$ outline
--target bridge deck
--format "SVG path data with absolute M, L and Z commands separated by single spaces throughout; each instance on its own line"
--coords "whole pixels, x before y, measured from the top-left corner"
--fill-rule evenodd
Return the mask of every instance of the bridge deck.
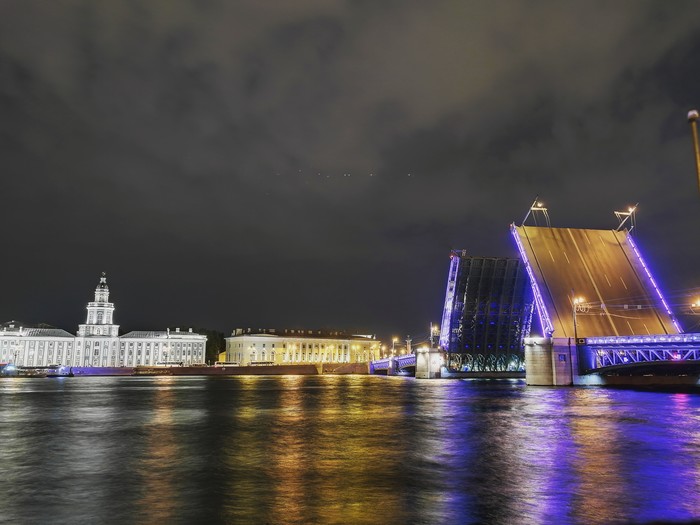
M 584 297 L 584 306 L 576 313 L 577 337 L 616 335 L 676 334 L 680 332 L 636 248 L 625 231 L 513 226 L 513 234 L 530 266 L 542 299 L 539 305 L 547 312 L 555 337 L 574 337 L 574 297 Z

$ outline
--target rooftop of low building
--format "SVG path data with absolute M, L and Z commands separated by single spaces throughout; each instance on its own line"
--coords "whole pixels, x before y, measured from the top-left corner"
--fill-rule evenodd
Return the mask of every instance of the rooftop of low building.
M 282 329 L 270 328 L 236 328 L 231 332 L 231 337 L 245 336 L 250 335 L 259 336 L 282 337 L 304 338 L 325 339 L 345 339 L 368 340 L 376 340 L 376 335 L 370 335 L 358 334 L 342 330 L 326 330 L 292 329 L 286 328 Z

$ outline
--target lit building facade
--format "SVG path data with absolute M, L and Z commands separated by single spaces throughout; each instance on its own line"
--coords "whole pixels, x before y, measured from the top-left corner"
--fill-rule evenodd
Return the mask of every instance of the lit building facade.
M 75 336 L 64 330 L 53 328 L 30 328 L 19 326 L 11 322 L 4 324 L 0 333 L 0 363 L 14 363 L 21 366 L 45 366 L 49 364 L 65 363 L 72 362 L 75 357 Z
M 154 365 L 160 363 L 183 363 L 183 365 L 198 364 L 203 364 L 207 337 L 203 335 L 196 334 L 190 329 L 186 332 L 181 332 L 178 327 L 173 331 L 169 330 L 163 331 L 135 331 L 127 333 L 119 338 L 121 366 Z
M 86 322 L 80 325 L 76 336 L 57 328 L 29 328 L 18 326 L 14 322 L 6 323 L 0 331 L 0 363 L 12 363 L 18 366 L 42 366 L 57 365 L 81 367 L 129 367 L 145 365 L 154 365 L 165 362 L 177 362 L 186 365 L 204 363 L 207 337 L 191 332 L 181 332 L 179 328 L 174 331 L 132 332 L 119 336 L 119 325 L 113 324 L 114 304 L 109 301 L 109 290 L 104 273 L 96 287 L 94 301 L 88 303 Z
M 310 363 L 314 364 L 333 363 L 362 363 L 380 358 L 380 343 L 374 335 L 353 335 L 343 332 L 334 331 L 286 329 L 260 329 L 240 328 L 234 330 L 231 336 L 226 339 L 226 361 L 242 365 L 257 364 L 287 364 Z

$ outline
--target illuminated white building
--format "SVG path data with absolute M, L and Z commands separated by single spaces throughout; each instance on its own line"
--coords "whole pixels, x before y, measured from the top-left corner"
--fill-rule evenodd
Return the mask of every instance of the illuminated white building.
M 106 277 L 103 273 L 96 288 L 94 301 L 87 304 L 87 316 L 85 324 L 80 324 L 75 343 L 75 356 L 71 363 L 64 363 L 74 366 L 93 366 L 97 367 L 118 366 L 126 366 L 120 364 L 117 353 L 119 345 L 119 325 L 113 324 L 114 303 L 109 302 L 109 289 L 106 282 Z
M 61 362 L 65 363 L 72 362 L 74 355 L 75 336 L 64 330 L 53 328 L 26 328 L 11 322 L 3 326 L 0 332 L 0 363 L 14 363 L 20 365 L 44 366 L 39 363 L 52 364 Z
M 109 301 L 109 290 L 104 272 L 95 291 L 94 301 L 88 303 L 86 323 L 80 324 L 76 336 L 57 328 L 26 328 L 9 322 L 0 331 L 0 363 L 12 363 L 18 366 L 47 366 L 51 365 L 103 367 L 130 367 L 142 365 L 153 365 L 164 362 L 177 362 L 186 365 L 204 363 L 207 336 L 189 332 L 180 332 L 179 328 L 173 332 L 169 330 L 158 332 L 132 332 L 119 336 L 119 325 L 113 324 L 114 304 Z
M 193 333 L 191 329 L 187 332 L 181 332 L 178 327 L 173 331 L 133 331 L 119 337 L 121 366 L 154 365 L 160 363 L 183 363 L 184 365 L 204 363 L 206 340 L 206 336 Z
M 246 365 L 250 364 L 345 363 L 363 363 L 380 357 L 380 342 L 372 335 L 353 335 L 338 331 L 255 329 L 235 329 L 230 337 L 226 338 L 226 361 Z

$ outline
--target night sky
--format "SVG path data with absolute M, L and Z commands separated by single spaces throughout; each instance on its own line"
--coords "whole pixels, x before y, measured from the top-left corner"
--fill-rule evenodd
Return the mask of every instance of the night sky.
M 507 226 L 522 220 L 536 194 L 548 206 L 553 227 L 616 228 L 615 212 L 639 201 L 637 241 L 675 308 L 681 310 L 700 289 L 700 206 L 687 111 L 700 105 L 700 1 L 526 2 L 296 0 L 289 2 L 202 0 L 123 1 L 3 0 L 0 4 L 0 156 L 2 160 L 0 321 L 44 322 L 75 332 L 102 272 L 106 271 L 117 322 L 126 330 L 197 326 L 227 332 L 236 327 L 329 328 L 424 339 L 430 322 L 440 322 L 450 249 L 465 249 L 472 255 L 517 256 Z

